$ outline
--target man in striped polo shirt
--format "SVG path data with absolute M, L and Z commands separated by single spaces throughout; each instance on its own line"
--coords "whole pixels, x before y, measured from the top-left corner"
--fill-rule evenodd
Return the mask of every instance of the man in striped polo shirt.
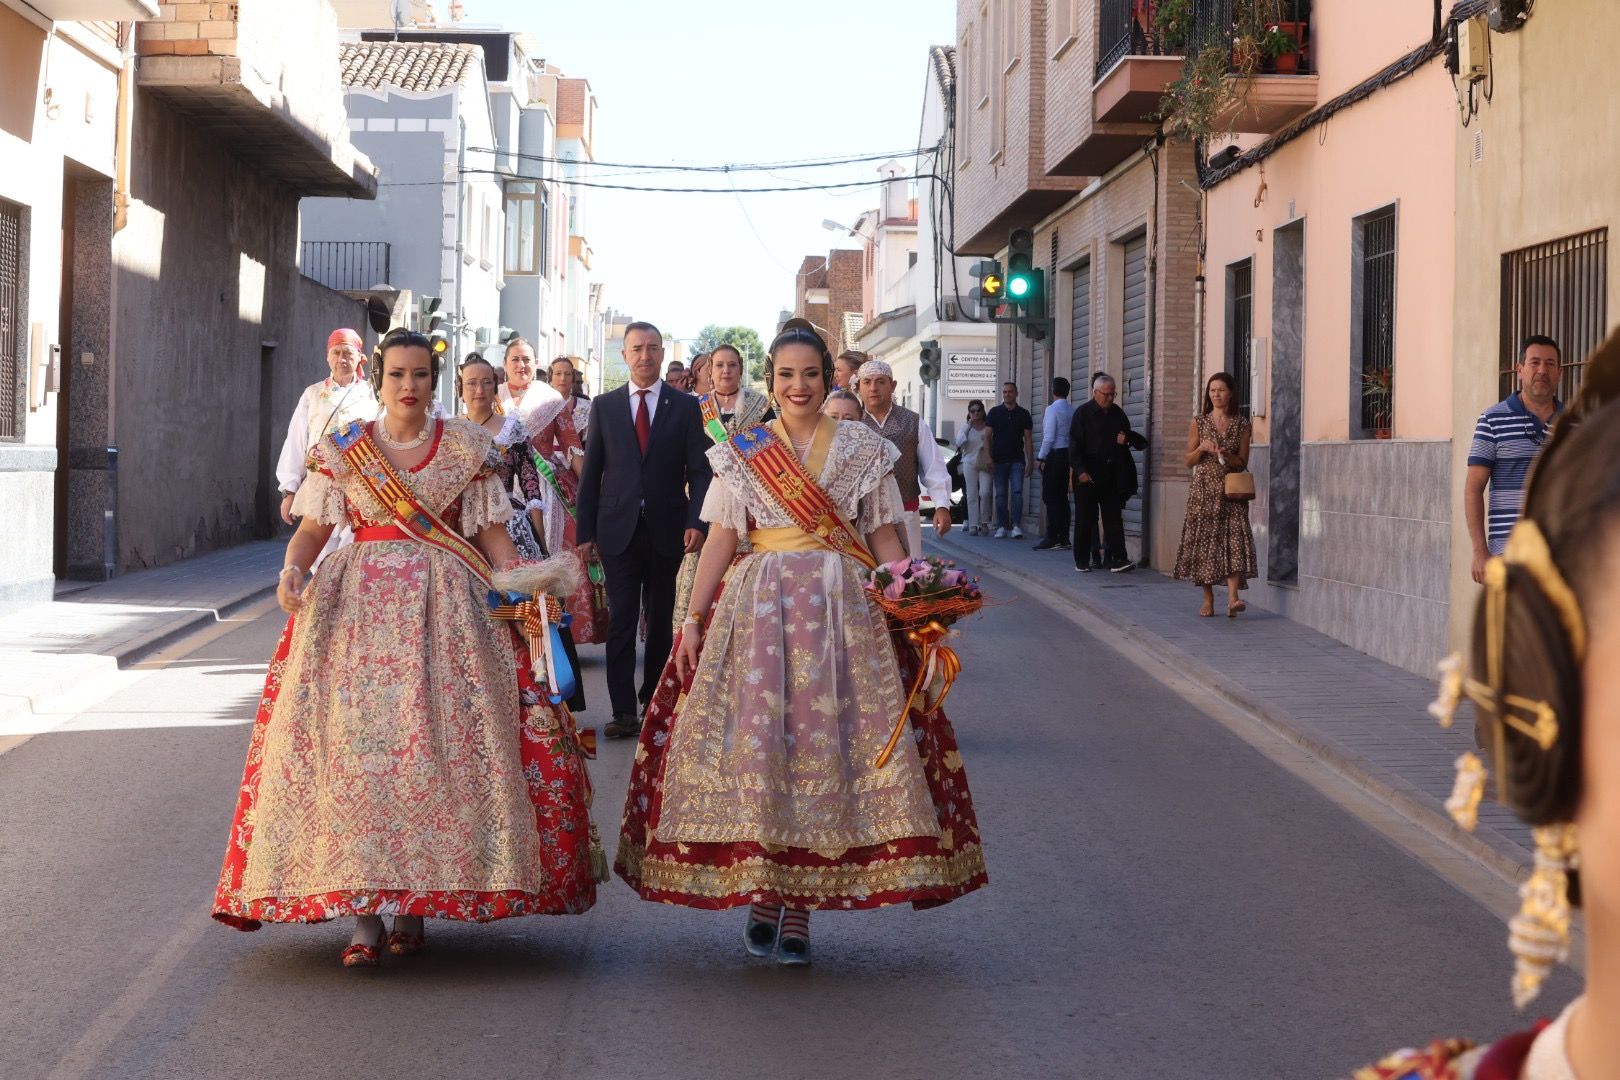
M 1478 420 L 1468 455 L 1465 488 L 1465 514 L 1473 550 L 1471 575 L 1476 583 L 1483 583 L 1484 567 L 1490 556 L 1502 554 L 1510 531 L 1520 517 L 1526 476 L 1548 433 L 1549 426 L 1564 406 L 1556 398 L 1561 362 L 1559 347 L 1551 337 L 1534 334 L 1525 340 L 1515 371 L 1520 390 L 1485 411 Z

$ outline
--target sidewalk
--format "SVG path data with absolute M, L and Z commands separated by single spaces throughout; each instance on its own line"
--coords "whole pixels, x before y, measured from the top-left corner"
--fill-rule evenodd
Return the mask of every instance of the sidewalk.
M 1142 568 L 1128 574 L 1075 573 L 1071 551 L 1032 551 L 1036 536 L 1016 541 L 968 536 L 956 529 L 942 540 L 927 530 L 928 542 L 962 563 L 1009 577 L 1024 589 L 1058 595 L 1118 629 L 1121 637 L 1160 656 L 1213 693 L 1220 695 L 1421 825 L 1514 879 L 1526 875 L 1532 852 L 1529 829 L 1489 796 L 1483 801 L 1473 835 L 1456 828 L 1442 806 L 1452 789 L 1456 756 L 1473 747 L 1472 718 L 1464 711 L 1450 730 L 1442 729 L 1425 710 L 1437 693 L 1437 682 L 1388 665 L 1309 628 L 1252 605 L 1235 620 L 1224 618 L 1224 586 L 1218 589 L 1215 618 L 1198 618 L 1200 598 L 1197 587 Z
M 0 617 L 0 750 L 52 726 L 101 697 L 111 674 L 174 641 L 274 592 L 286 541 L 274 540 L 247 544 L 152 569 L 131 572 L 100 584 L 62 583 L 54 601 L 23 608 Z

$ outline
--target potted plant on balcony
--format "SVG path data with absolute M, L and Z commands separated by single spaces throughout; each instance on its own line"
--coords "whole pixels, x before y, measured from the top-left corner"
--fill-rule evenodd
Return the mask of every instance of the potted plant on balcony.
M 1268 69 L 1276 74 L 1289 75 L 1298 74 L 1300 67 L 1300 43 L 1298 38 L 1281 24 L 1272 24 L 1264 31 L 1259 44 L 1267 60 Z
M 1180 77 L 1167 88 L 1161 107 L 1172 135 L 1189 140 L 1208 140 L 1230 132 L 1231 125 L 1267 55 L 1263 45 L 1264 31 L 1281 15 L 1284 0 L 1232 0 L 1229 23 L 1219 26 L 1199 25 L 1189 10 L 1186 57 Z
M 1390 439 L 1392 435 L 1392 371 L 1385 368 L 1375 368 L 1362 372 L 1362 412 L 1365 426 L 1371 429 L 1376 439 Z
M 1193 17 L 1192 0 L 1160 0 L 1154 11 L 1153 26 L 1163 55 L 1182 54 L 1191 36 Z

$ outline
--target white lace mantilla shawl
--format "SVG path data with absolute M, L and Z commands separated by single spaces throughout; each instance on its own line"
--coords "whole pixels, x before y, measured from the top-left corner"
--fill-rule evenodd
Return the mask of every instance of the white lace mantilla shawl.
M 904 523 L 905 517 L 903 502 L 892 473 L 900 451 L 889 441 L 858 422 L 826 420 L 837 425 L 821 474 L 815 480 L 864 539 L 883 525 Z M 713 447 L 706 452 L 714 474 L 700 515 L 705 521 L 746 534 L 749 529 L 792 526 L 796 523 L 776 507 L 730 443 Z
M 469 538 L 488 525 L 505 523 L 513 512 L 497 472 L 500 453 L 493 437 L 481 426 L 463 418 L 444 419 L 437 449 L 418 471 L 401 471 L 402 478 L 423 505 L 438 515 L 459 497 L 461 499 L 461 532 Z M 390 524 L 394 519 L 353 475 L 346 459 L 334 451 L 330 436 L 317 443 L 310 451 L 307 478 L 294 497 L 293 514 L 313 518 L 318 524 L 341 525 L 349 523 L 351 505 L 367 521 Z

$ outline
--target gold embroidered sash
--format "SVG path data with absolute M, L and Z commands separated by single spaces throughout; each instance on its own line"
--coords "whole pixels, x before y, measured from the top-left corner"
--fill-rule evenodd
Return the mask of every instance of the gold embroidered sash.
M 746 429 L 729 439 L 729 444 L 745 466 L 760 483 L 775 506 L 801 530 L 827 549 L 856 559 L 869 569 L 876 567 L 877 561 L 863 539 L 788 446 L 780 420 Z M 820 452 L 813 443 L 811 456 L 823 458 L 837 422 L 822 418 L 816 437 Z

